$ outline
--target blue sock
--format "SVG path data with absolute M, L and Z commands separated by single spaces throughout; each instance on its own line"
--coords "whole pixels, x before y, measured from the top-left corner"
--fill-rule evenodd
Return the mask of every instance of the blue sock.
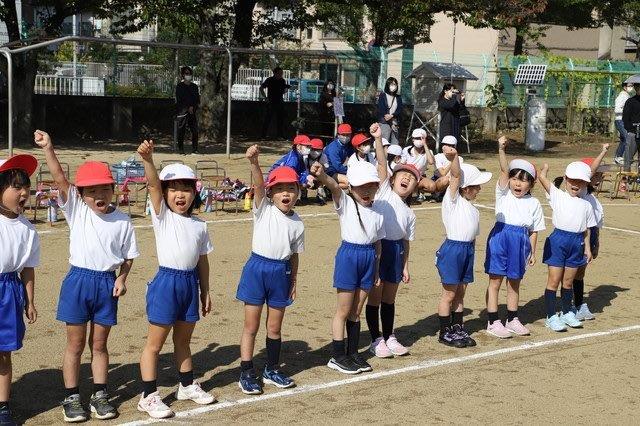
M 544 296 L 545 300 L 545 306 L 547 318 L 549 318 L 555 315 L 556 313 L 556 291 L 547 289 L 546 288 Z
M 561 292 L 562 310 L 563 314 L 565 314 L 571 311 L 572 307 L 573 295 L 573 289 L 569 289 L 561 288 Z

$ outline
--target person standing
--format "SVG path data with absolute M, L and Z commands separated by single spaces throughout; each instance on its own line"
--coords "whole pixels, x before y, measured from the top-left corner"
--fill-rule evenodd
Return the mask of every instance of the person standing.
M 626 102 L 634 93 L 633 84 L 623 83 L 621 92 L 618 95 L 615 100 L 614 112 L 615 116 L 615 127 L 619 134 L 620 141 L 615 153 L 614 162 L 619 165 L 622 165 L 624 160 L 624 154 L 626 143 L 627 133 L 628 133 L 624 126 L 623 119 L 623 110 Z
M 337 95 L 335 84 L 332 80 L 327 80 L 322 89 L 319 97 L 320 117 L 321 124 L 325 135 L 333 135 L 335 128 L 334 99 Z
M 459 92 L 453 84 L 445 83 L 438 99 L 438 108 L 440 112 L 439 137 L 441 141 L 446 136 L 454 136 L 458 141 L 460 138 L 460 111 L 461 105 L 464 105 L 465 95 Z
M 260 86 L 260 94 L 262 98 L 267 98 L 268 104 L 267 113 L 264 120 L 261 134 L 261 138 L 265 139 L 274 113 L 276 117 L 277 133 L 278 138 L 282 139 L 286 139 L 284 135 L 284 101 L 283 96 L 291 86 L 284 80 L 282 68 L 277 67 L 273 69 L 273 76 L 267 78 Z M 263 92 L 266 87 L 267 93 Z
M 636 94 L 625 102 L 622 116 L 624 127 L 627 132 L 626 142 L 624 152 L 624 162 L 623 169 L 627 172 L 631 171 L 631 163 L 638 150 L 638 143 L 637 138 L 638 126 L 640 123 L 640 83 L 634 83 L 633 87 Z
M 399 144 L 399 128 L 403 106 L 402 98 L 398 93 L 398 81 L 393 77 L 389 77 L 386 82 L 383 92 L 379 96 L 377 104 L 377 118 L 382 130 L 382 138 L 386 139 L 392 144 Z
M 192 143 L 192 154 L 198 154 L 198 125 L 196 115 L 196 111 L 200 102 L 200 98 L 198 86 L 192 82 L 193 76 L 193 72 L 190 67 L 186 66 L 181 68 L 182 79 L 176 86 L 175 92 L 177 116 L 177 148 L 179 153 L 184 155 L 184 139 L 187 125 L 191 133 Z

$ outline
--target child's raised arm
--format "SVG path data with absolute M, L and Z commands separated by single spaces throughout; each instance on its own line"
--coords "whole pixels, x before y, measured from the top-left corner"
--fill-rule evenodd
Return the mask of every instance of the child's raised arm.
M 499 181 L 498 180 L 499 187 L 504 188 L 507 186 L 509 179 L 509 168 L 505 150 L 509 139 L 505 136 L 501 136 L 498 140 L 499 163 L 501 171 Z
M 323 166 L 319 162 L 315 162 L 310 169 L 310 173 L 314 176 L 325 186 L 329 189 L 332 195 L 332 198 L 336 207 L 340 207 L 339 205 L 342 195 L 342 190 L 336 181 L 325 173 Z
M 593 174 L 597 172 L 597 170 L 605 156 L 609 148 L 610 144 L 606 143 L 602 145 L 602 149 L 600 153 L 594 160 L 591 165 L 591 173 Z
M 55 153 L 50 136 L 45 132 L 37 129 L 34 133 L 34 140 L 36 144 L 43 149 L 47 165 L 54 180 L 57 186 L 62 199 L 66 202 L 70 184 L 65 174 Z
M 547 163 L 545 163 L 540 171 L 538 179 L 544 188 L 547 193 L 550 193 L 552 182 L 548 180 L 547 174 L 549 167 Z
M 152 206 L 156 215 L 160 214 L 163 198 L 161 183 L 157 170 L 153 162 L 153 158 L 154 144 L 152 140 L 144 140 L 137 149 L 137 152 L 142 158 L 145 171 L 145 175 L 147 180 L 147 186 Z
M 378 174 L 381 182 L 384 182 L 387 178 L 387 164 L 386 157 L 384 153 L 384 148 L 382 145 L 382 132 L 380 127 L 378 123 L 373 123 L 370 127 L 370 134 L 374 137 L 375 145 L 375 151 L 377 163 Z
M 248 148 L 246 152 L 246 156 L 250 163 L 250 168 L 251 172 L 252 180 L 254 184 L 254 202 L 255 206 L 260 206 L 262 202 L 265 195 L 264 180 L 261 168 L 260 167 L 258 159 L 259 159 L 259 147 L 256 143 Z
M 454 158 L 451 162 L 450 169 L 449 188 L 452 199 L 456 197 L 461 181 L 461 171 L 459 158 L 456 149 Z

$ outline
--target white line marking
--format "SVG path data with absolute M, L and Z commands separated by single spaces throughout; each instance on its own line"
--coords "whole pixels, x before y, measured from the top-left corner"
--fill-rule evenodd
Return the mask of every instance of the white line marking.
M 340 380 L 312 385 L 307 385 L 254 397 L 249 397 L 236 400 L 230 400 L 222 401 L 216 404 L 201 407 L 176 413 L 174 419 L 187 418 L 207 413 L 249 404 L 324 390 L 360 382 L 380 379 L 410 372 L 430 369 L 442 366 L 484 359 L 502 355 L 570 342 L 640 330 L 640 324 L 598 332 L 574 335 L 557 339 L 525 343 L 521 345 L 458 357 L 436 360 L 425 360 L 416 364 L 400 368 L 355 376 Z M 172 420 L 147 419 L 123 423 L 122 426 L 137 426 Z

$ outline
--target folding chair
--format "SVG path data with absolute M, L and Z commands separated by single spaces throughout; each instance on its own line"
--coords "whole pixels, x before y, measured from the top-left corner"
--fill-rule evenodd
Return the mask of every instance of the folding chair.
M 55 193 L 59 190 L 46 163 L 40 164 L 36 178 L 35 193 L 35 200 L 33 205 L 31 205 L 34 211 L 33 220 L 36 221 L 37 215 L 37 210 L 41 202 L 55 196 L 51 193 Z M 66 177 L 70 180 L 70 167 L 68 163 L 62 162 L 60 164 Z M 30 198 L 30 204 L 31 202 L 31 196 Z
M 221 201 L 222 205 L 222 210 L 224 210 L 227 196 L 234 193 L 233 185 L 225 183 L 227 177 L 225 169 L 218 166 L 218 163 L 214 160 L 201 160 L 196 162 L 196 177 L 202 181 L 203 187 L 214 192 L 214 208 L 217 215 L 218 210 L 217 207 L 217 202 Z M 235 201 L 235 213 L 237 214 L 239 210 L 238 198 L 236 196 Z M 217 200 L 220 195 L 221 200 Z

